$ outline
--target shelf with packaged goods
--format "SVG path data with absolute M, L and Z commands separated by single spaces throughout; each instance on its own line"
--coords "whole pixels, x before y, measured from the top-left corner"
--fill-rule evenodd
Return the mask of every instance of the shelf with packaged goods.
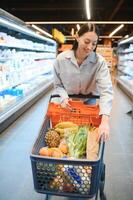
M 39 35 L 31 29 L 26 27 L 26 25 L 24 22 L 1 9 L 0 10 L 0 132 L 4 130 L 8 126 L 37 100 L 49 90 L 53 87 L 53 63 L 56 57 L 57 51 L 57 44 L 54 39 L 49 38 Z
M 120 87 L 130 99 L 132 103 L 131 104 L 131 109 L 129 113 L 131 113 L 133 119 L 133 36 L 130 37 L 126 39 L 121 40 L 118 44 L 118 48 L 117 52 L 118 58 L 118 63 L 117 67 L 118 71 L 117 78 L 116 77 L 117 82 Z
M 0 41 L 0 48 L 8 48 L 25 50 L 33 51 L 36 52 L 34 51 L 41 52 L 54 52 L 54 49 L 50 49 L 45 45 L 44 44 L 41 48 L 37 47 L 39 48 L 35 47 L 29 47 L 31 46 L 28 47 L 22 44 L 18 44 L 12 45 L 14 44 L 8 44 L 3 42 L 1 43 Z
M 1 112 L 0 117 L 0 134 L 4 130 L 13 122 L 22 114 L 30 107 L 40 98 L 45 94 L 51 89 L 53 88 L 53 81 L 48 81 L 45 85 L 40 87 L 32 93 L 22 98 L 13 104 L 14 105 L 7 106 L 7 109 L 5 111 Z
M 129 79 L 133 79 L 133 71 L 130 71 L 130 68 L 127 67 L 126 69 L 125 65 L 123 68 L 123 66 L 119 66 L 117 72 L 118 70 L 118 75 L 121 76 L 125 76 L 126 77 L 127 76 L 131 78 Z
M 0 25 L 8 29 L 9 30 L 13 30 L 15 32 L 23 34 L 26 36 L 28 36 L 32 38 L 36 38 L 36 40 L 39 39 L 37 40 L 43 41 L 52 45 L 53 44 L 54 46 L 56 42 L 53 39 L 49 38 L 46 37 L 38 34 L 31 29 L 27 27 L 25 23 L 21 20 L 14 16 L 2 9 L 0 9 Z
M 123 80 L 119 77 L 116 78 L 117 82 L 117 83 L 119 86 L 130 99 L 132 103 L 131 102 L 131 107 L 129 111 L 127 113 L 129 114 L 130 113 L 133 120 L 133 85 L 130 86 L 128 82 L 125 80 Z
M 133 53 L 133 50 L 128 51 L 130 50 L 126 51 L 120 51 L 117 53 L 124 55 L 122 54 L 126 54 Z
M 118 72 L 119 77 L 120 76 L 124 75 L 127 76 L 132 77 L 133 80 L 133 73 L 131 74 L 128 72 L 124 71 L 124 69 L 120 69 L 119 67 Z
M 126 80 L 122 80 L 121 78 L 117 77 L 116 79 L 118 83 L 119 84 L 121 89 L 127 94 L 132 101 L 133 101 L 133 87 L 131 88 Z
M 42 54 L 44 53 L 28 52 L 22 52 L 18 51 L 20 52 L 15 52 L 13 57 L 8 58 L 0 59 L 0 80 L 1 82 L 0 87 L 0 91 L 5 88 L 12 87 L 19 85 L 37 77 L 42 74 L 46 74 L 52 71 L 52 68 L 55 57 L 55 56 L 52 52 L 51 58 L 47 56 L 45 59 L 45 55 Z M 7 50 L 8 52 L 11 50 Z
M 117 79 L 120 85 L 121 83 L 122 87 L 126 93 L 132 100 L 133 101 L 133 69 L 133 36 L 130 37 L 126 39 L 121 40 L 118 44 L 118 48 L 117 52 L 118 58 L 118 66 L 117 64 L 118 72 L 118 77 Z

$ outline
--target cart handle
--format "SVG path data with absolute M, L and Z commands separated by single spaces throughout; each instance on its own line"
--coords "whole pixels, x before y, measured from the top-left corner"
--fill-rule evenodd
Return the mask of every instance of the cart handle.
M 77 94 L 67 95 L 71 98 L 84 98 L 82 99 L 89 98 L 94 98 L 98 99 L 101 97 L 98 95 L 94 95 L 91 93 L 85 95 L 81 94 Z M 60 95 L 58 94 L 53 94 L 55 95 L 51 95 L 50 100 L 53 98 L 60 97 Z

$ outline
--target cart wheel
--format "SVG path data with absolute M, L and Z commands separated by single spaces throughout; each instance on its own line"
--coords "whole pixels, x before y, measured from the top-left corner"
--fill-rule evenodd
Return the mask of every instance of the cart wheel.
M 102 169 L 101 177 L 100 182 L 100 199 L 102 200 L 106 200 L 106 195 L 104 193 L 105 177 L 105 164 L 103 164 Z
M 48 200 L 48 194 L 46 194 L 45 200 Z
M 100 200 L 107 200 L 106 195 L 103 193 L 104 194 L 100 195 Z

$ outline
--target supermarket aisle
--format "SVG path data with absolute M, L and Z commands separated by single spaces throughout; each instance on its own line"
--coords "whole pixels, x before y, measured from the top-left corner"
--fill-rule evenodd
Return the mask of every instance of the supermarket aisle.
M 38 134 L 41 125 L 43 120 L 44 114 L 46 112 L 48 100 L 50 94 L 49 94 L 40 100 L 30 109 L 24 114 L 2 134 L 0 136 L 0 180 L 0 200 L 41 200 L 45 199 L 45 195 L 36 193 L 34 190 L 33 185 L 30 158 L 29 158 L 32 146 Z M 115 90 L 115 97 L 111 121 L 111 139 L 106 144 L 105 154 L 106 172 L 106 188 L 107 200 L 133 200 L 133 154 L 132 156 L 133 148 L 133 122 L 130 116 L 125 113 L 130 109 L 130 103 L 126 97 L 117 87 Z M 60 197 L 52 196 L 49 200 L 67 200 L 67 197 Z M 70 197 L 69 200 L 73 200 Z
M 106 171 L 106 188 L 105 188 L 108 199 L 109 200 L 132 200 L 133 198 L 133 144 L 133 120 L 132 120 L 130 115 L 126 114 L 131 108 L 131 103 L 127 97 L 123 93 L 119 88 L 115 88 L 115 96 L 112 113 L 111 122 L 111 136 L 110 140 L 106 143 L 105 155 Z

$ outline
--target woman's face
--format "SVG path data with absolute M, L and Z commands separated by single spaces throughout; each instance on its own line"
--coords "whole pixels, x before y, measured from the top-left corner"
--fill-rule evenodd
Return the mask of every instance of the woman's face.
M 77 37 L 78 47 L 78 51 L 79 49 L 83 54 L 87 55 L 91 53 L 96 47 L 98 38 L 97 34 L 94 32 L 88 32 L 86 33 L 79 37 L 78 35 Z

